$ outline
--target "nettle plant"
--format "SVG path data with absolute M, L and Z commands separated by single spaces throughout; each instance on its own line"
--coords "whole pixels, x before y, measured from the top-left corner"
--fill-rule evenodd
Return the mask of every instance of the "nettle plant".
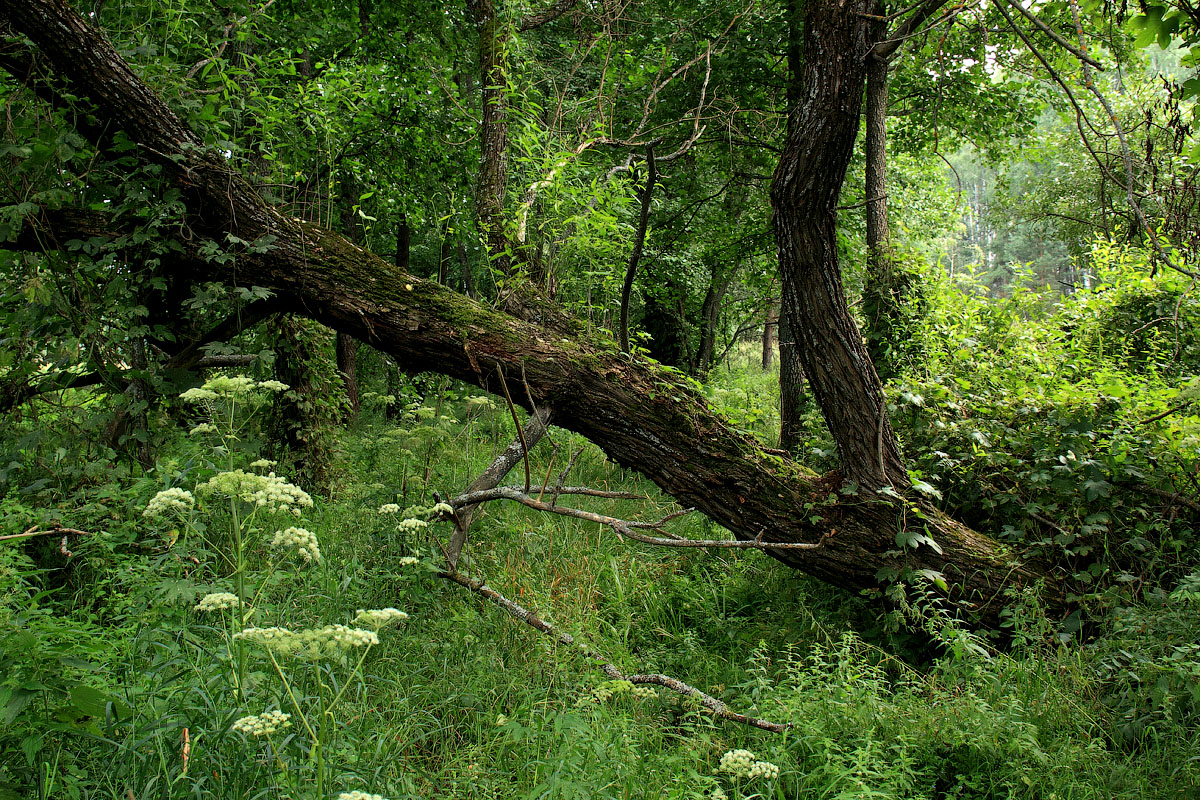
M 379 632 L 409 619 L 406 613 L 394 608 L 359 610 L 349 625 L 338 623 L 296 630 L 278 625 L 255 625 L 256 619 L 268 615 L 266 591 L 288 573 L 303 581 L 303 569 L 321 568 L 324 564 L 317 535 L 302 526 L 304 513 L 314 505 L 310 495 L 273 471 L 274 462 L 255 458 L 238 448 L 256 412 L 287 386 L 277 381 L 257 381 L 244 376 L 220 376 L 183 393 L 179 399 L 194 406 L 201 420 L 189 432 L 222 467 L 190 490 L 172 486 L 157 493 L 145 507 L 144 516 L 183 527 L 185 535 L 203 540 L 206 552 L 215 554 L 214 589 L 193 606 L 195 614 L 220 620 L 212 627 L 232 707 L 216 724 L 241 736 L 247 746 L 260 748 L 264 762 L 273 764 L 278 786 L 292 796 L 329 797 L 335 768 L 331 761 L 339 728 L 335 712 L 351 689 L 363 686 L 363 664 L 371 647 L 379 643 Z M 379 797 L 356 790 L 337 795 L 343 800 Z M 197 646 L 207 649 L 212 643 L 200 641 Z

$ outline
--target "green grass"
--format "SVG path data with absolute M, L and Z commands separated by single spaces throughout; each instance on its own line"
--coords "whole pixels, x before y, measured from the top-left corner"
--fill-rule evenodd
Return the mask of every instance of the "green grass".
M 348 679 L 328 751 L 330 796 L 355 789 L 392 798 L 701 798 L 719 789 L 731 798 L 1184 798 L 1200 794 L 1194 650 L 1200 595 L 1186 593 L 1133 607 L 1126 624 L 1109 626 L 1092 643 L 1054 645 L 1037 633 L 1036 609 L 1019 620 L 1031 642 L 989 657 L 910 647 L 868 601 L 803 578 L 761 554 L 654 549 L 620 541 L 596 524 L 539 515 L 514 504 L 492 504 L 474 526 L 464 570 L 584 641 L 628 672 L 665 672 L 726 701 L 735 710 L 794 725 L 782 736 L 720 721 L 660 689 L 656 700 L 622 694 L 598 703 L 590 691 L 607 679 L 575 649 L 557 645 L 480 598 L 436 576 L 437 549 L 428 536 L 399 533 L 394 518 L 376 512 L 382 503 L 428 504 L 463 487 L 513 435 L 504 409 L 469 409 L 460 396 L 442 410 L 465 420 L 413 420 L 399 428 L 369 418 L 343 437 L 340 485 L 304 516 L 322 544 L 323 563 L 262 576 L 263 551 L 252 548 L 252 583 L 260 598 L 254 624 L 303 628 L 350 621 L 357 609 L 396 606 L 412 615 L 403 628 L 383 633 L 358 674 L 332 663 L 320 667 L 324 684 Z M 190 610 L 200 595 L 228 585 L 211 546 L 185 537 L 172 547 L 139 514 L 154 490 L 195 476 L 192 444 L 175 443 L 176 465 L 140 479 L 121 479 L 128 502 L 110 511 L 112 536 L 76 541 L 71 562 L 58 557 L 51 541 L 0 550 L 0 650 L 5 724 L 0 739 L 0 796 L 58 798 L 274 798 L 311 796 L 311 783 L 288 789 L 270 749 L 229 729 L 235 718 L 291 703 L 268 662 L 252 650 L 246 662 L 246 701 L 239 703 L 221 656 L 223 636 L 213 619 Z M 633 518 L 656 519 L 674 506 L 643 480 L 614 466 L 588 444 L 570 482 L 645 493 L 648 501 L 590 501 L 592 508 Z M 714 772 L 724 752 L 742 747 L 781 769 L 777 781 L 741 781 Z M 532 475 L 556 474 L 581 441 L 559 429 L 532 454 Z M 296 776 L 313 772 L 296 726 L 274 743 Z M 294 693 L 301 706 L 317 703 L 316 672 L 294 667 Z M 679 532 L 698 537 L 720 534 L 695 515 L 677 523 Z M 728 397 L 738 395 L 737 374 L 728 377 Z M 435 524 L 431 535 L 446 538 L 448 526 Z M 213 513 L 210 534 L 225 522 Z

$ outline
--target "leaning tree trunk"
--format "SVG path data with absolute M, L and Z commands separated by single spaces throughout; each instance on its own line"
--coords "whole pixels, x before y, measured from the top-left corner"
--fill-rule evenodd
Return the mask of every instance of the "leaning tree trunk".
M 881 385 L 847 305 L 840 274 L 835 210 L 858 130 L 865 72 L 864 63 L 870 45 L 866 15 L 873 9 L 870 0 L 811 0 L 805 5 L 801 65 L 796 79 L 802 90 L 789 122 L 789 137 L 773 180 L 771 195 L 783 288 L 783 316 L 791 327 L 802 366 L 837 446 L 846 478 L 872 491 L 887 485 L 906 488 L 909 479 L 888 419 Z
M 813 103 L 798 112 L 810 138 L 791 136 L 773 190 L 782 263 L 794 286 L 785 302 L 799 309 L 801 356 L 838 442 L 847 476 L 868 490 L 857 496 L 842 497 L 840 476 L 820 476 L 764 452 L 757 441 L 734 430 L 675 374 L 584 334 L 583 326 L 545 304 L 530 307 L 531 322 L 478 304 L 437 283 L 407 275 L 335 233 L 276 211 L 216 152 L 210 150 L 123 62 L 104 37 L 60 0 L 33 0 L 0 6 L 0 19 L 33 41 L 58 77 L 68 81 L 73 94 L 93 102 L 91 113 L 123 131 L 181 192 L 189 236 L 177 242 L 194 263 L 203 238 L 233 235 L 252 242 L 275 236 L 267 252 L 249 252 L 235 265 L 211 265 L 207 277 L 268 287 L 293 309 L 392 354 L 410 369 L 437 371 L 497 392 L 505 382 L 512 397 L 552 409 L 554 423 L 592 439 L 616 462 L 643 473 L 682 504 L 695 507 L 738 536 L 772 542 L 822 541 L 818 549 L 767 552 L 807 573 L 847 589 L 877 589 L 881 570 L 926 569 L 944 573 L 952 599 L 994 625 L 1008 588 L 1045 580 L 1049 606 L 1061 606 L 1064 595 L 1052 576 L 1035 565 L 1016 562 L 1008 548 L 930 509 L 898 508 L 868 491 L 905 476 L 895 440 L 882 413 L 879 386 L 847 311 L 836 269 L 833 205 L 852 141 L 862 83 L 856 0 L 843 10 L 832 0 L 815 0 L 808 9 L 809 57 L 827 62 L 828 71 L 813 69 Z M 929 527 L 940 545 L 940 552 L 924 546 L 897 554 L 893 539 L 901 525 Z M 0 63 L 12 65 L 23 45 L 7 43 Z M 883 440 L 883 470 L 875 457 Z

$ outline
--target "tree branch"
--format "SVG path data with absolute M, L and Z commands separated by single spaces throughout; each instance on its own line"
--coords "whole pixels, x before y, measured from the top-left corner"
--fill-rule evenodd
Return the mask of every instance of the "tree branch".
M 684 696 L 691 697 L 716 717 L 781 734 L 793 726 L 789 723 L 778 723 L 734 712 L 723 702 L 677 679 L 661 674 L 625 674 L 609 660 L 593 651 L 586 643 L 577 640 L 570 634 L 559 631 L 541 618 L 497 592 L 481 580 L 473 579 L 456 571 L 438 573 L 444 578 L 464 587 L 488 600 L 515 618 L 564 645 L 576 649 L 609 677 L 616 680 L 626 680 L 634 684 L 649 684 L 658 685 Z

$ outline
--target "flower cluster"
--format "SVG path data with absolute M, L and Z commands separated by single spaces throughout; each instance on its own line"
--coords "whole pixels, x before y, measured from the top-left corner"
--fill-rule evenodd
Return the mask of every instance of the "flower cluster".
M 150 517 L 158 516 L 171 512 L 186 513 L 195 507 L 195 501 L 191 492 L 178 488 L 170 488 L 159 492 L 150 500 L 143 512 L 143 516 Z
M 412 556 L 403 556 L 398 561 L 399 566 L 407 566 L 414 565 L 419 563 L 419 558 Z
M 400 532 L 410 531 L 416 533 L 428 527 L 428 523 L 422 520 L 414 518 L 408 518 L 401 521 L 397 526 L 397 530 Z
M 315 534 L 303 528 L 291 527 L 284 530 L 276 531 L 271 543 L 274 547 L 294 547 L 302 558 L 307 562 L 319 562 L 321 558 L 318 542 Z
M 207 422 L 197 425 L 189 431 L 189 436 L 194 436 L 204 434 L 216 433 L 218 430 L 214 424 Z
M 216 611 L 226 609 L 237 608 L 240 604 L 239 598 L 234 594 L 226 592 L 206 594 L 194 608 L 195 611 L 202 612 Z
M 263 458 L 251 462 L 249 466 L 256 469 L 268 469 L 275 466 L 277 463 L 276 461 Z
M 379 507 L 378 512 L 380 514 L 399 513 L 401 509 L 396 503 L 388 503 Z
M 717 786 L 712 792 L 710 796 L 711 800 L 728 800 L 727 795 L 720 786 Z
M 751 779 L 761 778 L 772 779 L 777 778 L 779 774 L 779 767 L 769 762 L 757 760 L 755 755 L 750 751 L 742 749 L 737 749 L 725 753 L 720 760 L 718 771 L 725 772 L 735 776 Z
M 221 397 L 235 397 L 249 394 L 257 389 L 261 389 L 273 392 L 280 392 L 289 389 L 287 385 L 275 380 L 270 380 L 258 382 L 246 376 L 215 376 L 207 381 L 200 387 L 188 389 L 180 395 L 180 399 L 186 402 L 196 403 L 213 401 Z
M 271 734 L 282 728 L 290 726 L 290 715 L 279 711 L 267 711 L 260 715 L 243 717 L 235 721 L 232 725 L 232 729 L 253 736 L 262 736 Z
M 387 800 L 382 795 L 370 794 L 357 790 L 339 793 L 336 800 Z
M 432 508 L 431 512 L 436 515 L 444 514 L 448 515 L 452 515 L 454 511 L 453 507 L 444 502 L 439 502 Z
M 275 654 L 310 660 L 338 656 L 355 647 L 372 646 L 380 643 L 377 635 L 374 631 L 352 628 L 341 624 L 293 632 L 281 627 L 259 628 L 249 628 L 235 634 L 233 638 L 260 644 Z
M 217 474 L 200 486 L 201 490 L 240 499 L 275 513 L 286 510 L 299 517 L 302 509 L 313 506 L 312 498 L 304 491 L 271 472 L 266 475 L 252 474 L 239 469 Z
M 591 690 L 590 696 L 583 698 L 583 702 L 591 701 L 599 703 L 609 701 L 615 696 L 633 691 L 634 685 L 628 680 L 622 679 L 607 681 L 595 687 Z
M 631 691 L 633 697 L 640 699 L 657 698 L 658 696 L 657 691 L 653 688 L 649 686 L 634 686 Z
M 353 622 L 357 625 L 364 625 L 376 630 L 410 619 L 409 615 L 397 609 L 389 607 L 384 609 L 358 610 Z

